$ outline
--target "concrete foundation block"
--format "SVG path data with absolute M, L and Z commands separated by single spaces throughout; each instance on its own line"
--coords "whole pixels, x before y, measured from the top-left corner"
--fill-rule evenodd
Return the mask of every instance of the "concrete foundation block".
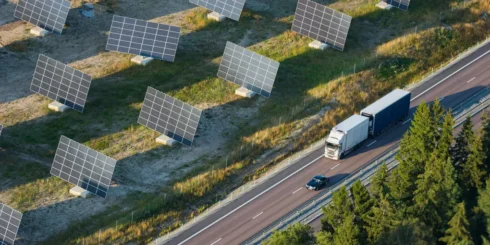
M 385 2 L 382 1 L 380 2 L 375 6 L 377 7 L 384 10 L 391 10 L 391 9 L 393 6 L 389 4 L 388 4 Z
M 76 187 L 71 188 L 69 192 L 70 192 L 70 194 L 77 197 L 86 198 L 90 195 L 90 192 L 80 187 L 76 186 Z
M 169 146 L 173 146 L 174 145 L 176 141 L 173 139 L 165 135 L 162 135 L 157 138 L 156 137 L 156 142 L 162 144 Z
M 65 112 L 66 110 L 70 108 L 70 107 L 67 106 L 56 101 L 54 101 L 48 105 L 48 108 L 57 112 Z
M 36 36 L 43 37 L 50 33 L 46 30 L 39 27 L 35 27 L 30 30 L 30 33 Z
M 256 93 L 252 91 L 247 89 L 247 88 L 242 87 L 240 88 L 236 90 L 235 89 L 235 94 L 243 97 L 250 98 L 254 97 L 256 94 Z
M 313 49 L 322 50 L 322 51 L 328 48 L 328 45 L 319 41 L 314 41 L 309 44 L 309 47 Z
M 226 18 L 226 16 L 222 15 L 220 15 L 220 14 L 216 12 L 213 12 L 209 14 L 208 13 L 207 18 L 210 19 L 220 22 L 224 21 Z
M 139 65 L 145 66 L 147 65 L 154 60 L 154 59 L 150 57 L 138 56 L 140 55 L 133 57 L 131 60 L 131 62 Z

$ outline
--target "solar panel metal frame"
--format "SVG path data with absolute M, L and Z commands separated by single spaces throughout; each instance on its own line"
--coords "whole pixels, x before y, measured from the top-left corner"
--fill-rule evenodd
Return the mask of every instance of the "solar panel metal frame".
M 280 63 L 262 55 L 258 54 L 231 42 L 227 42 L 225 50 L 220 65 L 218 73 L 218 77 L 230 81 L 265 97 L 270 97 L 280 64 Z
M 410 0 L 381 0 L 384 2 L 402 10 L 407 11 L 408 11 L 409 3 L 410 5 Z
M 245 4 L 246 0 L 190 0 L 189 2 L 194 4 L 205 8 L 218 13 L 229 18 L 234 20 L 239 21 L 242 12 Z
M 181 29 L 180 27 L 152 22 L 126 17 L 114 15 L 112 21 L 110 33 L 106 45 L 106 50 L 132 54 L 173 62 L 177 52 Z
M 45 55 L 40 54 L 37 63 L 34 73 L 30 88 L 31 91 L 47 97 L 65 105 L 79 112 L 83 112 L 87 98 L 92 78 L 92 77 L 80 71 L 70 67 Z
M 15 241 L 23 215 L 22 213 L 4 204 L 0 203 L 0 244 L 13 245 Z
M 19 1 L 14 12 L 14 17 L 24 20 L 42 28 L 53 33 L 61 35 L 70 9 L 72 4 L 68 1 L 62 0 L 19 0 Z
M 138 123 L 169 137 L 187 146 L 191 146 L 195 137 L 202 112 L 202 111 L 186 103 L 172 97 L 151 87 L 148 87 L 140 113 L 138 120 Z
M 82 188 L 98 196 L 105 198 L 109 189 L 114 171 L 117 161 L 84 145 L 79 143 L 64 136 L 61 136 L 59 143 L 51 169 L 50 173 L 66 181 Z
M 352 19 L 352 17 L 341 12 L 332 9 L 325 6 L 309 0 L 299 0 L 296 10 L 292 27 L 292 31 L 296 32 L 327 44 L 338 50 L 343 51 L 347 40 L 348 33 Z

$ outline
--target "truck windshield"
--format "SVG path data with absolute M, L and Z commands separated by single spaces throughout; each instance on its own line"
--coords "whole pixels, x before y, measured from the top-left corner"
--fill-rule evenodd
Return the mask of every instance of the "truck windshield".
M 326 142 L 326 146 L 329 148 L 335 149 L 338 148 L 338 145 L 333 144 L 328 142 Z

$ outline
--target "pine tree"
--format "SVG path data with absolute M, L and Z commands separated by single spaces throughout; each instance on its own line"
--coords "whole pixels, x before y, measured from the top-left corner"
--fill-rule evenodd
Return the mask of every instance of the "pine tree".
M 485 114 L 482 119 L 483 120 L 482 129 L 482 139 L 483 153 L 485 160 L 485 164 L 486 172 L 490 174 L 490 116 L 489 114 Z
M 370 194 L 366 188 L 359 178 L 352 186 L 350 190 L 354 205 L 355 222 L 359 226 L 360 230 L 360 240 L 364 245 L 367 240 L 367 233 L 364 228 L 366 219 L 369 214 L 370 213 L 375 201 L 370 195 Z
M 316 242 L 315 245 L 332 245 L 334 244 L 333 237 L 332 233 L 324 231 L 321 231 L 315 234 L 316 238 Z
M 448 245 L 472 245 L 474 244 L 472 240 L 471 235 L 469 231 L 469 223 L 466 214 L 465 206 L 464 202 L 457 204 L 457 211 L 449 222 L 449 227 L 446 231 L 446 236 L 445 236 L 439 240 L 444 242 Z
M 453 163 L 456 167 L 457 171 L 460 172 L 461 166 L 467 159 L 470 152 L 469 148 L 471 143 L 475 140 L 475 135 L 473 131 L 473 124 L 470 117 L 468 116 L 463 125 L 462 129 L 456 138 L 456 143 L 452 151 Z
M 385 196 L 388 192 L 387 183 L 388 174 L 388 170 L 387 167 L 385 163 L 383 163 L 377 171 L 375 175 L 371 181 L 370 187 L 371 193 L 374 199 L 378 200 L 381 196 Z
M 482 142 L 480 137 L 470 142 L 468 158 L 461 165 L 462 170 L 461 173 L 462 179 L 461 177 L 460 183 L 462 183 L 466 190 L 465 191 L 471 194 L 476 194 L 476 190 L 482 188 L 485 181 L 488 178 L 484 163 L 484 158 L 485 158 L 482 147 Z
M 436 99 L 430 108 L 432 113 L 431 114 L 432 124 L 431 122 L 432 129 L 435 134 L 434 139 L 435 141 L 433 142 L 434 146 L 439 140 L 441 136 L 439 133 L 443 123 L 443 117 L 444 119 L 446 113 L 444 109 L 440 103 L 440 99 Z
M 267 245 L 314 245 L 316 240 L 312 229 L 309 225 L 305 225 L 300 223 L 295 224 L 290 226 L 286 230 L 280 231 L 276 231 L 272 234 L 270 238 L 263 242 L 262 244 Z
M 338 226 L 335 230 L 334 237 L 333 235 L 335 245 L 356 245 L 361 244 L 360 239 L 360 231 L 359 226 L 355 224 L 353 215 L 348 215 L 345 219 L 343 223 Z
M 490 244 L 490 240 L 488 236 L 490 233 L 490 180 L 486 180 L 485 188 L 478 191 L 479 194 L 478 199 L 478 207 L 484 215 L 486 220 L 487 232 L 487 237 L 483 237 L 483 240 L 487 241 L 486 242 L 486 244 Z
M 398 220 L 396 216 L 395 211 L 392 207 L 390 203 L 385 196 L 380 196 L 379 200 L 373 208 L 371 214 L 367 217 L 366 222 L 365 228 L 367 232 L 368 236 L 368 242 L 373 243 L 377 241 L 381 235 L 389 231 L 399 224 Z
M 332 232 L 340 225 L 344 222 L 347 217 L 353 215 L 353 206 L 348 194 L 347 190 L 345 186 L 340 188 L 340 189 L 333 193 L 332 200 L 328 206 L 323 208 L 323 212 L 325 217 L 321 220 L 324 231 Z
M 417 178 L 417 176 L 424 172 L 425 165 L 434 149 L 435 135 L 436 137 L 433 124 L 434 120 L 427 104 L 422 102 L 418 107 L 413 119 L 408 133 L 405 134 L 400 143 L 400 150 L 395 158 L 399 161 L 398 167 L 392 172 L 388 184 L 391 196 L 397 201 L 397 208 L 402 212 L 408 207 L 413 205 L 412 201 L 413 193 L 416 188 L 415 182 Z

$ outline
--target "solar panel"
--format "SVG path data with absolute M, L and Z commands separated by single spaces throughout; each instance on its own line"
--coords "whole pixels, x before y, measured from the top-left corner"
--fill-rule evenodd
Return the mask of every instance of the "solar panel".
M 0 245 L 13 245 L 15 241 L 17 234 L 22 218 L 22 213 L 4 204 L 0 203 Z
M 201 114 L 201 110 L 174 98 L 151 87 L 148 87 L 140 114 L 138 119 L 138 123 L 165 135 L 187 146 L 191 146 L 195 136 L 200 118 Z
M 106 50 L 114 51 L 139 55 L 172 62 L 174 61 L 179 41 L 181 28 L 176 26 L 155 23 L 142 20 L 118 16 L 114 15 L 112 22 L 110 33 L 106 46 Z
M 327 44 L 337 49 L 342 51 L 345 45 L 352 17 L 309 0 L 299 0 L 296 11 L 292 27 L 292 31 L 296 32 Z
M 238 21 L 245 4 L 246 0 L 190 0 L 190 3 L 197 5 L 218 13 L 231 19 Z
M 15 10 L 14 15 L 17 18 L 24 20 L 42 28 L 53 33 L 61 34 L 65 24 L 71 5 L 70 1 L 60 0 L 19 0 Z
M 51 169 L 51 174 L 80 187 L 98 196 L 105 198 L 107 194 L 115 167 L 117 161 L 109 157 L 85 146 L 64 136 L 61 136 L 60 140 Z
M 92 78 L 88 75 L 83 73 L 64 64 L 48 57 L 44 55 L 40 54 L 38 59 L 36 68 L 33 77 L 30 89 L 32 91 L 59 102 L 79 112 L 83 112 Z
M 230 42 L 227 42 L 224 54 L 218 72 L 218 77 L 222 78 L 242 86 L 252 91 L 265 97 L 270 97 L 270 96 L 280 63 L 264 56 L 260 55 L 240 46 Z
M 400 9 L 403 10 L 407 11 L 408 9 L 409 3 L 410 5 L 410 0 L 381 0 L 384 2 Z

